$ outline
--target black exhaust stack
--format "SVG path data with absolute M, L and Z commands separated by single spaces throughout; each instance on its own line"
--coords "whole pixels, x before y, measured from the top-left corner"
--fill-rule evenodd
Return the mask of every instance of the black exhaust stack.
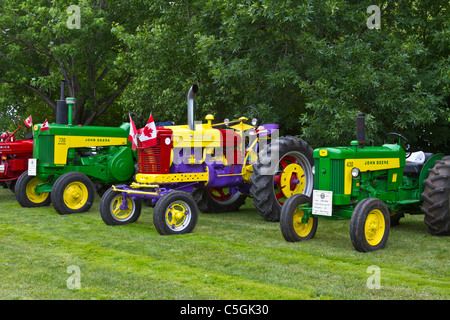
M 357 117 L 356 122 L 356 138 L 359 143 L 359 148 L 364 148 L 365 144 L 365 114 L 361 112 L 360 112 Z
M 60 100 L 57 100 L 56 119 L 56 124 L 68 124 L 68 108 L 65 99 L 65 93 L 64 95 L 65 87 L 65 81 L 61 81 L 61 93 Z

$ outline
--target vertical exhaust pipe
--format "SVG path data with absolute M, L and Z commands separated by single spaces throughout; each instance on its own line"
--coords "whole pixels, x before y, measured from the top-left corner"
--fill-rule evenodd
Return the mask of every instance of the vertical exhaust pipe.
M 195 96 L 198 91 L 198 87 L 195 83 L 190 89 L 187 96 L 187 103 L 188 111 L 187 118 L 189 129 L 189 130 L 194 131 L 195 129 L 194 107 L 194 102 Z
M 364 148 L 365 144 L 365 114 L 360 112 L 357 117 L 356 122 L 356 138 L 359 143 L 359 148 Z
M 65 88 L 65 81 L 61 81 L 61 93 L 60 100 L 57 100 L 56 119 L 56 124 L 68 124 L 68 111 L 67 104 L 66 104 L 64 92 Z

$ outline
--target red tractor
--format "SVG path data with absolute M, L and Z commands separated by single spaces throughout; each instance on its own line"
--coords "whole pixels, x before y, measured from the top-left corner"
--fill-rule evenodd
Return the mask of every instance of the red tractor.
M 4 132 L 0 137 L 0 183 L 4 188 L 8 188 L 14 192 L 16 182 L 22 173 L 28 169 L 28 159 L 32 158 L 33 148 L 33 138 L 28 138 L 30 134 L 24 139 L 16 139 L 15 134 L 22 128 L 19 124 L 17 128 L 13 133 Z

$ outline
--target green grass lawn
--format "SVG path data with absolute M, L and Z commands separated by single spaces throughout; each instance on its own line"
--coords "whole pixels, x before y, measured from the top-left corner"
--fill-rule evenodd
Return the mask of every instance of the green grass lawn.
M 450 299 L 449 237 L 434 237 L 429 235 L 422 216 L 407 216 L 391 231 L 386 249 L 370 253 L 355 252 L 349 237 L 349 221 L 336 221 L 320 220 L 315 239 L 300 243 L 287 243 L 282 237 L 278 223 L 265 222 L 254 209 L 250 199 L 239 212 L 223 214 L 200 214 L 197 226 L 193 233 L 180 236 L 160 236 L 152 223 L 152 209 L 144 206 L 140 219 L 134 224 L 112 227 L 104 224 L 99 213 L 99 197 L 88 213 L 64 216 L 58 215 L 52 207 L 23 208 L 18 205 L 13 194 L 7 189 L 0 191 L 0 266 L 1 270 L 0 299 L 254 299 L 289 300 L 300 299 Z M 80 289 L 69 289 L 66 282 L 72 274 L 67 273 L 68 267 L 74 265 L 79 267 L 81 284 Z M 374 265 L 380 268 L 380 289 L 367 289 L 367 280 L 373 274 L 367 272 L 367 268 Z

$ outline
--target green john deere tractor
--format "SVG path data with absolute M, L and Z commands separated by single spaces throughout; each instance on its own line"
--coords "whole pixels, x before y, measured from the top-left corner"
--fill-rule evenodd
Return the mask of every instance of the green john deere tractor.
M 391 225 L 395 225 L 405 213 L 414 214 L 425 213 L 424 221 L 432 235 L 450 235 L 450 156 L 419 152 L 410 152 L 411 146 L 405 137 L 397 133 L 386 134 L 399 139 L 397 144 L 384 144 L 378 147 L 365 146 L 364 115 L 360 113 L 357 119 L 357 140 L 351 142 L 351 147 L 316 148 L 313 153 L 315 162 L 314 189 L 312 198 L 301 194 L 294 195 L 287 199 L 281 211 L 280 226 L 282 234 L 286 241 L 293 242 L 314 238 L 318 223 L 318 218 L 337 219 L 350 219 L 350 235 L 353 246 L 357 251 L 366 252 L 381 249 L 386 245 Z M 407 145 L 404 149 L 400 144 Z
M 93 203 L 96 191 L 101 194 L 113 183 L 126 183 L 131 181 L 135 172 L 136 152 L 132 150 L 131 145 L 128 139 L 130 124 L 127 122 L 118 127 L 83 126 L 72 124 L 72 109 L 75 102 L 74 98 L 64 99 L 64 82 L 61 88 L 61 98 L 58 102 L 56 123 L 49 124 L 48 127 L 41 124 L 34 125 L 33 130 L 34 139 L 33 156 L 29 161 L 28 171 L 24 172 L 18 179 L 15 189 L 16 198 L 19 204 L 24 207 L 37 207 L 52 204 L 59 214 L 68 214 L 88 211 Z

